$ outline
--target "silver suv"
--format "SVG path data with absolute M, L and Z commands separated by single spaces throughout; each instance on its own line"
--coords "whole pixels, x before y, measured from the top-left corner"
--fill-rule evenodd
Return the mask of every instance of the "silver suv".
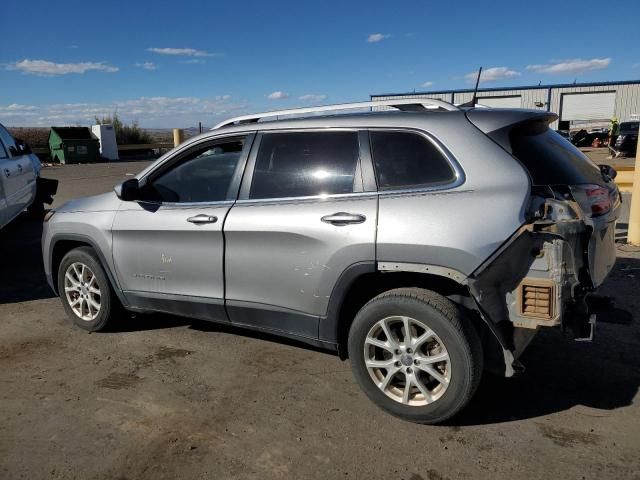
M 523 369 L 517 359 L 539 329 L 560 326 L 582 341 L 593 336 L 595 318 L 588 297 L 603 281 L 615 262 L 614 230 L 621 200 L 610 168 L 597 166 L 548 126 L 557 115 L 543 111 L 460 108 L 437 100 L 411 99 L 275 112 L 234 118 L 181 145 L 111 192 L 70 202 L 48 214 L 42 238 L 45 272 L 70 318 L 81 328 L 96 331 L 127 317 L 126 312 L 163 312 L 270 332 L 336 351 L 350 362 L 357 381 L 373 402 L 392 414 L 419 423 L 439 423 L 457 413 L 472 398 L 484 370 L 492 369 L 510 377 Z M 382 111 L 346 114 L 337 110 L 382 106 Z

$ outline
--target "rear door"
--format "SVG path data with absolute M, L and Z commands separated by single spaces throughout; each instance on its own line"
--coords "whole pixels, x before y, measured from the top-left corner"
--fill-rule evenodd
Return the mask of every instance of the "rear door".
M 355 130 L 326 130 L 320 131 L 285 131 L 259 134 L 248 164 L 239 199 L 230 212 L 225 223 L 226 253 L 225 259 L 227 311 L 232 322 L 313 338 L 318 336 L 319 319 L 325 316 L 331 292 L 341 274 L 350 266 L 362 262 L 374 262 L 377 213 L 377 196 L 375 192 L 363 192 L 360 140 L 362 136 Z
M 113 256 L 117 275 L 128 301 L 134 306 L 145 309 L 164 311 L 203 319 L 227 320 L 224 310 L 224 282 L 223 271 L 224 239 L 222 231 L 225 218 L 237 196 L 242 174 L 253 135 L 236 136 L 200 142 L 185 149 L 141 180 L 141 201 L 123 201 L 113 223 Z

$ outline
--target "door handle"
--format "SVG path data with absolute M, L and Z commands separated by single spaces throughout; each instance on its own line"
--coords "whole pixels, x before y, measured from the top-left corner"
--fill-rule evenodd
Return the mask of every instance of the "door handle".
M 187 218 L 187 221 L 191 223 L 197 224 L 201 224 L 214 223 L 218 220 L 216 216 L 212 216 L 204 214 L 201 214 Z
M 18 163 L 17 165 L 18 167 L 18 169 L 22 174 L 23 170 L 22 164 Z
M 342 226 L 350 224 L 357 224 L 365 222 L 366 216 L 359 214 L 354 214 L 343 212 L 339 212 L 331 215 L 327 215 L 320 218 L 322 222 L 329 223 L 338 226 Z

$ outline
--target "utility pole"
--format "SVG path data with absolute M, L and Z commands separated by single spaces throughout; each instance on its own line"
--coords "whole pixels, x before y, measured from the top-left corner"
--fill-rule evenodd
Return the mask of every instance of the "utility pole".
M 638 161 L 638 157 L 640 154 L 640 135 L 638 138 L 638 147 L 636 150 L 636 157 L 634 171 L 632 190 L 629 221 L 628 232 L 628 242 L 634 245 L 640 245 L 640 164 Z

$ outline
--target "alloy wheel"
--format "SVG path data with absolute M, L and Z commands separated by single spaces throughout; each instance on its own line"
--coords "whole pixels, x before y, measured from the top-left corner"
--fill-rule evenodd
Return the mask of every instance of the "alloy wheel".
M 407 316 L 391 316 L 378 321 L 370 329 L 365 339 L 364 352 L 365 365 L 373 381 L 386 396 L 402 404 L 410 406 L 424 406 L 437 400 L 446 392 L 451 380 L 451 364 L 449 354 L 442 340 L 423 322 Z
M 101 306 L 101 291 L 94 272 L 86 265 L 80 262 L 75 262 L 68 267 L 65 273 L 64 284 L 66 300 L 73 311 L 79 318 L 85 321 L 93 321 L 98 316 Z

